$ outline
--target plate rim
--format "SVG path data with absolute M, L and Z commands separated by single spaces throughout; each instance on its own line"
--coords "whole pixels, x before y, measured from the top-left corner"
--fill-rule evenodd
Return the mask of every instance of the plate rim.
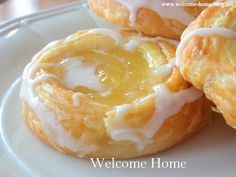
M 60 5 L 43 10 L 30 14 L 15 18 L 11 19 L 6 21 L 0 22 L 0 36 L 13 28 L 15 28 L 19 25 L 23 23 L 28 23 L 39 20 L 39 19 L 44 18 L 50 16 L 56 15 L 64 12 L 69 11 L 73 9 L 76 9 L 82 5 L 86 6 L 87 5 L 86 0 L 79 0 L 77 1 L 68 3 L 61 5 Z
M 3 97 L 0 103 L 0 139 L 0 147 L 3 151 L 3 154 L 6 155 L 6 153 L 9 161 L 10 159 L 14 166 L 13 168 L 14 170 L 18 169 L 18 173 L 19 171 L 21 175 L 31 176 L 35 176 L 25 164 L 17 158 L 16 154 L 13 151 L 9 146 L 9 142 L 8 141 L 5 137 L 6 132 L 5 131 L 3 127 L 4 125 L 3 119 L 4 113 L 4 108 L 5 108 L 7 104 L 12 91 L 18 84 L 20 84 L 22 78 L 20 77 L 18 77 L 9 87 L 9 89 L 5 92 Z M 3 158 L 5 157 L 4 155 Z

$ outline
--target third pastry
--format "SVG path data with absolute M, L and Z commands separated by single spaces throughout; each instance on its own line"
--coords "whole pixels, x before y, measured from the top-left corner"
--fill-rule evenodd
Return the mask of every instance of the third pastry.
M 184 32 L 181 38 L 181 42 L 177 50 L 177 63 L 180 67 L 181 72 L 184 78 L 190 82 L 199 89 L 203 90 L 207 97 L 209 99 L 214 102 L 217 107 L 222 114 L 229 125 L 236 128 L 236 111 L 235 107 L 236 103 L 236 25 L 235 21 L 236 17 L 236 6 L 235 1 L 225 1 L 230 4 L 223 6 L 212 6 L 204 10 L 200 15 Z

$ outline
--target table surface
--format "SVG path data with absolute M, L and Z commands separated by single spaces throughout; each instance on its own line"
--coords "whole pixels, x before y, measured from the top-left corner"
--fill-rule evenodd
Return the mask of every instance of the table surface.
M 70 2 L 74 2 L 78 0 L 0 0 L 0 23 L 4 22 L 4 21 L 30 14 L 46 9 L 65 4 Z

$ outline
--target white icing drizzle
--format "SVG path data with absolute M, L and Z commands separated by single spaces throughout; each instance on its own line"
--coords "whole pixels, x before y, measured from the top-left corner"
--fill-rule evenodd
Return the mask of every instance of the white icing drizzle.
M 36 87 L 37 85 L 38 84 L 43 81 L 46 81 L 51 79 L 60 81 L 59 78 L 54 75 L 50 74 L 41 74 L 41 75 L 36 78 L 38 79 L 32 80 L 31 79 L 31 83 L 32 87 Z
M 112 91 L 110 90 L 107 91 L 98 93 L 101 94 L 99 95 L 104 97 L 109 95 L 112 94 Z
M 67 87 L 71 89 L 73 89 L 78 86 L 84 86 L 91 89 L 98 91 L 103 91 L 104 89 L 99 79 L 96 75 L 95 70 L 96 72 L 96 65 L 91 65 L 85 66 L 87 65 L 83 64 L 79 58 L 69 58 L 65 60 L 61 64 L 65 69 L 65 73 L 64 82 Z
M 176 65 L 180 67 L 181 63 L 181 57 L 183 50 L 186 45 L 193 37 L 198 36 L 206 37 L 212 35 L 219 35 L 228 38 L 236 38 L 236 32 L 226 28 L 197 28 L 187 34 L 181 41 L 178 47 L 177 46 L 176 55 Z
M 82 93 L 78 93 L 80 92 L 76 93 L 73 95 L 73 99 L 74 105 L 79 107 L 81 105 L 80 100 L 80 98 L 86 96 Z
M 194 18 L 186 11 L 181 7 L 162 6 L 162 3 L 167 3 L 186 2 L 196 2 L 193 0 L 170 0 L 167 2 L 164 0 L 114 0 L 116 1 L 124 6 L 129 10 L 130 14 L 129 21 L 130 19 L 131 25 L 135 25 L 134 24 L 136 20 L 136 17 L 138 9 L 142 7 L 151 9 L 152 10 L 159 14 L 161 16 L 170 19 L 174 19 L 184 24 L 184 25 L 188 25 Z
M 155 75 L 166 75 L 170 74 L 175 64 L 175 59 L 171 59 L 169 63 L 166 64 L 161 66 L 161 67 L 154 71 Z
M 161 41 L 161 40 L 169 42 L 169 43 L 174 45 L 177 46 L 179 45 L 179 41 L 175 40 L 162 37 L 158 36 L 158 37 L 149 38 L 145 38 L 145 40 L 151 41 L 154 42 Z
M 158 131 L 165 120 L 179 112 L 185 104 L 193 102 L 201 97 L 202 97 L 203 93 L 193 87 L 183 90 L 178 91 L 180 92 L 173 92 L 168 89 L 164 84 L 159 84 L 154 87 L 155 92 L 154 93 L 140 99 L 135 100 L 133 103 L 118 106 L 114 108 L 115 109 L 110 112 L 115 111 L 117 115 L 111 119 L 106 118 L 104 121 L 107 128 L 110 134 L 112 139 L 117 140 L 130 140 L 137 143 L 139 150 L 144 149 L 145 145 L 151 142 L 150 140 L 154 135 Z M 127 126 L 123 119 L 130 109 L 132 107 L 150 99 L 155 99 L 156 108 L 150 121 L 141 128 L 131 128 Z M 106 114 L 108 115 L 111 113 L 109 112 Z
M 221 115 L 221 111 L 216 107 L 211 107 L 212 111 L 217 112 L 215 113 L 220 113 Z
M 49 64 L 38 64 L 33 62 L 40 57 L 44 53 L 55 47 L 59 42 L 54 42 L 47 46 L 32 59 L 32 62 L 27 65 L 24 70 L 22 80 L 22 85 L 20 95 L 21 100 L 25 102 L 33 109 L 41 123 L 43 129 L 48 138 L 53 142 L 61 146 L 69 149 L 75 152 L 80 152 L 81 157 L 92 152 L 96 150 L 96 146 L 92 145 L 87 145 L 83 143 L 81 139 L 77 139 L 71 136 L 64 128 L 60 123 L 57 118 L 56 113 L 48 110 L 41 101 L 34 90 L 39 82 L 51 79 L 59 79 L 55 75 L 47 74 L 42 73 L 34 79 L 32 79 L 34 74 L 40 67 L 49 67 L 53 65 Z
M 32 79 L 34 76 L 36 71 L 41 68 L 49 68 L 55 66 L 55 64 L 45 63 L 38 63 L 32 66 L 31 67 L 30 69 L 29 67 L 29 77 Z
M 136 49 L 140 43 L 140 40 L 131 39 L 125 44 L 124 45 L 124 49 L 129 52 L 135 51 L 133 50 Z

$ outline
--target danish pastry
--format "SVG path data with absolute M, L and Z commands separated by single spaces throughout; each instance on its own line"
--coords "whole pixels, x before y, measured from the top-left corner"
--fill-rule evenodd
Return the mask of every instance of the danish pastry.
M 186 27 L 194 18 L 198 16 L 204 7 L 196 4 L 199 2 L 208 3 L 215 2 L 212 0 L 174 0 L 169 1 L 159 0 L 89 0 L 89 5 L 92 10 L 99 16 L 103 16 L 106 20 L 115 24 L 119 24 L 125 27 L 134 29 L 137 31 L 153 36 L 162 36 L 174 39 L 179 39 L 183 31 Z M 187 3 L 192 3 L 187 6 L 183 4 L 184 2 Z M 183 5 L 181 7 L 181 2 Z
M 157 152 L 165 149 L 184 140 L 209 122 L 211 115 L 211 105 L 202 92 L 196 89 L 183 79 L 178 69 L 175 65 L 175 53 L 177 41 L 159 37 L 151 38 L 138 36 L 135 32 L 126 30 L 121 31 L 108 29 L 93 29 L 86 31 L 81 31 L 61 41 L 54 42 L 50 44 L 37 54 L 24 70 L 21 92 L 21 97 L 23 104 L 23 112 L 26 125 L 45 143 L 61 152 L 79 157 L 128 158 L 141 156 Z
M 179 66 L 183 77 L 190 82 L 197 88 L 203 90 L 209 100 L 213 101 L 219 110 L 223 115 L 228 124 L 236 129 L 236 112 L 235 108 L 236 102 L 236 25 L 235 21 L 236 17 L 236 6 L 235 1 L 228 1 L 229 4 L 221 6 L 212 6 L 204 10 L 196 20 L 192 22 L 190 26 L 184 31 L 180 45 L 178 47 L 176 55 L 177 59 L 177 63 Z

